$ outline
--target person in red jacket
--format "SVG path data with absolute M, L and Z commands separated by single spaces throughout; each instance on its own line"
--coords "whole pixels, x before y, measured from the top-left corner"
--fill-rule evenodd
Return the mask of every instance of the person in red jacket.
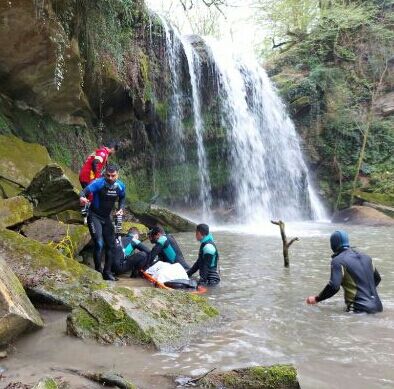
M 80 171 L 79 178 L 81 185 L 83 189 L 91 182 L 96 179 L 101 177 L 102 170 L 104 169 L 107 163 L 108 157 L 116 152 L 119 146 L 115 142 L 111 142 L 108 146 L 102 146 L 93 153 L 87 157 Z

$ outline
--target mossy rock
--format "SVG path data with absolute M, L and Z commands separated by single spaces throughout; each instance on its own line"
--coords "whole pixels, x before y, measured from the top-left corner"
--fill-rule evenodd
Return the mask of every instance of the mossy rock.
M 38 241 L 45 244 L 49 244 L 64 254 L 70 257 L 73 257 L 79 253 L 91 240 L 90 232 L 86 226 L 80 225 L 65 224 L 51 219 L 43 218 L 22 227 L 22 233 L 27 237 Z
M 21 186 L 10 181 L 0 177 L 0 198 L 9 198 L 18 196 L 23 190 L 24 188 Z
M 386 193 L 388 194 L 377 193 L 373 193 L 361 191 L 355 191 L 355 196 L 361 200 L 364 201 L 376 204 L 381 204 L 387 206 L 394 207 L 394 194 Z
M 335 212 L 332 218 L 332 222 L 339 223 L 347 223 L 357 225 L 384 226 L 394 226 L 394 218 L 391 217 L 371 207 L 365 206 L 354 206 Z
M 161 350 L 174 350 L 185 346 L 205 325 L 212 325 L 212 320 L 218 316 L 219 312 L 207 302 L 206 298 L 179 291 L 165 291 L 153 288 L 135 288 L 131 289 L 123 287 L 94 292 L 91 298 L 86 300 L 69 315 L 67 323 L 68 333 L 83 338 L 91 338 L 103 343 L 111 343 L 123 345 L 132 344 L 151 344 Z
M 0 253 L 0 345 L 5 345 L 27 330 L 37 328 L 43 327 L 43 323 L 39 313 L 36 310 L 28 298 L 20 282 L 7 263 L 4 255 Z
M 31 183 L 23 193 L 34 203 L 34 216 L 39 217 L 45 217 L 56 214 L 66 210 L 74 210 L 78 211 L 80 209 L 79 200 L 79 192 L 65 174 L 62 168 L 56 164 L 49 164 L 42 169 L 33 179 Z
M 237 389 L 241 388 L 246 389 L 299 389 L 300 387 L 297 377 L 297 371 L 292 365 L 274 365 L 269 367 L 260 366 L 238 369 L 227 372 L 219 373 L 211 373 L 199 381 L 199 387 L 212 388 L 220 388 Z
M 83 224 L 84 220 L 82 215 L 80 211 L 70 210 L 66 210 L 54 215 L 49 216 L 51 217 L 50 218 L 66 224 Z
M 305 110 L 309 108 L 311 104 L 311 100 L 309 96 L 302 96 L 290 102 L 290 107 L 293 113 L 296 115 Z
M 139 230 L 140 240 L 144 240 L 147 238 L 147 234 L 149 230 L 148 227 L 143 224 L 134 222 L 124 221 L 122 227 L 122 231 L 125 233 L 127 233 L 129 229 L 133 228 L 137 228 L 138 232 Z
M 138 217 L 140 221 L 149 227 L 160 225 L 168 232 L 182 232 L 195 231 L 196 224 L 189 220 L 165 208 L 154 205 L 150 205 L 146 203 L 142 202 L 139 202 L 131 204 L 130 209 L 131 213 Z
M 51 162 L 51 160 L 46 148 L 38 144 L 30 143 L 25 142 L 18 138 L 13 136 L 6 136 L 0 135 L 0 176 L 20 186 L 27 187 L 35 175 L 45 166 Z
M 76 306 L 88 296 L 93 291 L 106 288 L 108 284 L 102 280 L 101 274 L 86 266 L 78 263 L 78 262 L 63 255 L 57 250 L 49 245 L 43 244 L 35 240 L 24 237 L 16 232 L 4 229 L 0 231 L 0 254 L 3 254 L 12 269 L 28 293 L 29 297 L 40 303 L 55 305 L 68 309 Z
M 32 218 L 33 216 L 33 206 L 26 198 L 21 196 L 19 196 L 6 199 L 0 199 L 0 228 L 9 227 L 14 226 Z

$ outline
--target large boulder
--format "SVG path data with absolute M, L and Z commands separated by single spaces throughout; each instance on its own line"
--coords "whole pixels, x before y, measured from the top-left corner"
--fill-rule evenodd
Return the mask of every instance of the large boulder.
M 195 231 L 196 224 L 189 220 L 165 208 L 154 205 L 150 205 L 146 203 L 142 202 L 136 202 L 131 205 L 130 209 L 131 213 L 135 215 L 141 222 L 149 227 L 160 225 L 168 232 L 182 232 Z
M 66 210 L 54 215 L 51 215 L 50 218 L 57 221 L 68 224 L 84 224 L 84 219 L 80 211 L 70 210 Z
M 394 92 L 389 92 L 377 98 L 374 104 L 374 108 L 376 113 L 386 117 L 394 114 Z
M 28 298 L 20 282 L 16 276 L 12 271 L 4 259 L 4 255 L 0 253 L 0 345 L 8 344 L 11 340 L 15 338 L 20 334 L 29 329 L 38 328 L 43 327 L 42 319 Z
M 297 377 L 297 370 L 290 365 L 275 365 L 271 366 L 258 366 L 233 370 L 226 372 L 212 372 L 203 378 L 197 381 L 197 387 L 212 388 L 221 388 L 236 389 L 240 388 L 255 389 L 299 389 L 300 387 Z M 187 381 L 181 377 L 177 379 L 177 383 L 187 383 Z
M 107 289 L 94 292 L 91 298 L 86 300 L 69 315 L 67 324 L 68 332 L 78 337 L 85 338 L 92 338 L 102 343 L 112 343 L 124 345 L 133 343 L 150 344 L 161 350 L 171 350 L 178 349 L 189 343 L 192 337 L 204 326 L 211 322 L 218 315 L 218 311 L 207 303 L 205 298 L 180 291 L 165 291 L 153 288 L 128 288 L 120 287 L 112 290 Z
M 39 217 L 54 215 L 66 210 L 79 210 L 79 192 L 70 180 L 65 174 L 63 169 L 58 164 L 49 164 L 39 171 L 25 191 L 24 194 L 34 203 L 34 216 Z
M 0 255 L 6 258 L 7 262 L 18 278 L 26 290 L 30 298 L 39 303 L 47 304 L 61 308 L 71 309 L 85 299 L 87 295 L 93 291 L 107 287 L 107 283 L 102 280 L 101 274 L 88 267 L 81 264 L 74 260 L 63 255 L 57 250 L 49 245 L 43 244 L 35 240 L 24 237 L 16 232 L 4 229 L 0 231 Z
M 147 236 L 149 230 L 148 227 L 140 223 L 125 221 L 122 225 L 122 231 L 123 233 L 127 233 L 129 229 L 134 228 L 136 228 L 139 232 L 139 234 L 140 240 L 144 240 L 148 237 Z
M 24 188 L 21 186 L 17 184 L 2 177 L 0 177 L 0 198 L 9 198 L 14 197 L 18 195 L 22 192 Z
M 45 166 L 51 162 L 50 157 L 45 147 L 38 144 L 29 143 L 25 142 L 18 138 L 13 136 L 6 136 L 0 135 L 0 178 L 2 178 L 9 183 L 13 183 L 16 190 L 20 192 L 23 187 L 27 187 L 35 175 Z M 2 180 L 0 184 L 2 187 L 7 184 Z
M 46 218 L 42 218 L 31 223 L 23 226 L 21 232 L 27 237 L 38 241 L 45 244 L 50 244 L 59 250 L 65 255 L 73 257 L 79 253 L 90 241 L 91 237 L 87 226 L 67 224 Z
M 332 222 L 339 223 L 344 223 L 365 225 L 378 226 L 394 226 L 394 219 L 379 211 L 371 207 L 363 206 L 352 206 L 352 207 L 338 211 L 333 215 Z
M 378 193 L 373 193 L 361 191 L 357 191 L 355 194 L 356 202 L 357 200 L 357 205 L 361 205 L 366 206 L 377 209 L 378 211 L 382 212 L 391 217 L 394 217 L 394 195 L 390 193 L 384 193 L 386 194 Z
M 104 343 L 128 344 L 133 343 L 153 344 L 162 349 L 171 349 L 178 348 L 188 343 L 194 334 L 218 315 L 218 311 L 214 308 L 202 297 L 182 292 L 163 291 L 151 287 L 136 289 L 120 288 L 102 280 L 101 274 L 61 254 L 54 248 L 23 236 L 13 231 L 4 229 L 0 231 L 0 252 L 27 291 L 29 297 L 35 302 L 73 311 L 68 320 L 68 332 L 82 338 L 92 338 Z
M 0 199 L 0 228 L 11 227 L 21 223 L 33 217 L 33 206 L 26 198 L 21 196 L 18 196 L 7 199 Z

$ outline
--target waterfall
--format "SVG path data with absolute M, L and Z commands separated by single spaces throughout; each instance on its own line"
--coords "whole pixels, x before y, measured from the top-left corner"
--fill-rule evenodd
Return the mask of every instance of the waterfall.
M 227 137 L 222 143 L 226 149 L 222 163 L 227 163 L 230 171 L 228 196 L 239 220 L 245 223 L 256 223 L 272 218 L 280 218 L 287 220 L 324 219 L 325 213 L 311 184 L 307 168 L 303 158 L 298 137 L 293 124 L 266 73 L 254 58 L 245 58 L 231 50 L 231 45 L 208 38 L 203 38 L 208 56 L 209 68 L 213 69 L 214 79 L 213 83 L 220 111 L 221 125 Z M 188 38 L 183 36 L 162 17 L 158 15 L 164 28 L 166 60 L 168 64 L 171 88 L 169 114 L 169 125 L 171 132 L 176 168 L 185 166 L 181 180 L 188 194 L 191 189 L 191 175 L 188 166 L 192 161 L 186 150 L 190 150 L 190 138 L 183 123 L 191 109 L 198 168 L 199 202 L 204 220 L 209 219 L 213 202 L 208 159 L 204 143 L 206 126 L 203 117 L 202 93 L 207 86 L 206 76 L 202 77 L 203 64 L 206 58 L 202 59 Z M 210 107 L 204 104 L 204 112 L 209 113 Z M 182 63 L 183 59 L 187 59 L 187 69 Z M 189 195 L 184 202 L 191 205 Z
M 183 110 L 183 91 L 180 76 L 182 73 L 182 65 L 181 60 L 183 49 L 180 36 L 176 29 L 169 25 L 165 18 L 158 14 L 164 29 L 165 37 L 165 47 L 166 57 L 170 73 L 171 97 L 169 112 L 169 126 L 171 130 L 172 138 L 171 136 L 172 145 L 171 145 L 173 157 L 176 163 L 182 165 L 186 163 L 186 154 L 184 144 L 184 134 L 183 121 L 184 117 Z M 189 186 L 189 175 L 186 170 L 182 176 L 181 184 L 186 194 L 184 201 L 188 202 Z
M 184 144 L 184 129 L 182 124 L 183 114 L 182 95 L 183 97 L 182 87 L 179 76 L 182 72 L 181 65 L 181 60 L 182 52 L 186 55 L 191 87 L 191 95 L 193 114 L 195 136 L 197 145 L 198 171 L 199 183 L 199 198 L 202 209 L 202 215 L 205 220 L 210 218 L 210 210 L 212 202 L 208 163 L 203 140 L 204 126 L 201 110 L 200 87 L 201 89 L 201 68 L 199 59 L 193 47 L 186 37 L 182 37 L 175 27 L 169 25 L 167 21 L 159 15 L 161 21 L 163 25 L 166 39 L 166 54 L 171 76 L 172 93 L 170 114 L 170 126 L 175 134 L 176 144 L 176 149 L 180 151 L 180 162 L 185 163 L 187 159 Z
M 252 223 L 271 218 L 282 218 L 286 220 L 319 219 L 324 218 L 324 209 L 320 204 L 310 182 L 307 168 L 303 159 L 297 135 L 293 124 L 266 73 L 252 57 L 245 60 L 230 50 L 232 46 L 207 38 L 205 40 L 209 54 L 214 65 L 221 104 L 221 112 L 222 122 L 227 131 L 231 164 L 231 177 L 234 190 L 234 198 L 237 215 L 243 222 Z
M 210 212 L 212 202 L 208 163 L 203 140 L 204 126 L 201 110 L 200 87 L 201 89 L 201 65 L 198 56 L 190 42 L 186 38 L 182 38 L 182 42 L 185 52 L 187 58 L 190 77 L 192 89 L 193 107 L 194 126 L 197 144 L 198 164 L 198 169 L 200 184 L 200 201 L 202 205 L 203 215 L 203 219 L 206 220 L 211 217 Z

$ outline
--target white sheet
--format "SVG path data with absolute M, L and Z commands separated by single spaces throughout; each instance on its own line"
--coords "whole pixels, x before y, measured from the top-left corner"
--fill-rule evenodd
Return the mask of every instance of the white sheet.
M 153 265 L 145 271 L 161 283 L 169 281 L 180 279 L 185 280 L 190 280 L 186 272 L 182 265 L 178 263 L 172 264 L 166 262 L 158 261 Z

